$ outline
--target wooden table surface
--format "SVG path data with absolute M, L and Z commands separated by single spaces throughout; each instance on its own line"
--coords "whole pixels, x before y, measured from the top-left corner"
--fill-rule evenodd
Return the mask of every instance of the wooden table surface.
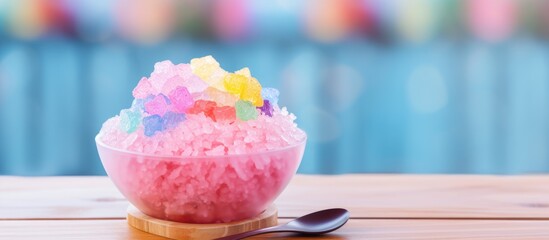
M 262 236 L 255 239 L 346 239 L 549 239 L 549 176 L 485 176 L 463 175 L 349 175 L 327 176 L 297 175 L 276 202 L 279 209 L 280 222 L 285 222 L 301 215 L 321 209 L 335 207 L 347 208 L 351 213 L 351 219 L 343 228 L 319 238 L 282 234 Z M 37 178 L 15 177 L 0 177 L 0 239 L 164 239 L 136 230 L 126 224 L 125 217 L 128 204 L 107 177 L 41 177 Z

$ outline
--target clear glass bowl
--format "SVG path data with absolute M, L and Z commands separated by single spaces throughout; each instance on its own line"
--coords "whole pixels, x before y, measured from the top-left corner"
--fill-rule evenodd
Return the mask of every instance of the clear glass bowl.
M 215 223 L 230 222 L 255 217 L 267 208 L 283 190 L 295 174 L 301 161 L 306 143 L 306 139 L 297 144 L 280 149 L 253 154 L 195 157 L 180 157 L 149 155 L 117 149 L 106 145 L 102 143 L 98 134 L 95 140 L 102 163 L 109 177 L 124 196 L 143 213 L 156 218 L 173 221 L 191 223 Z

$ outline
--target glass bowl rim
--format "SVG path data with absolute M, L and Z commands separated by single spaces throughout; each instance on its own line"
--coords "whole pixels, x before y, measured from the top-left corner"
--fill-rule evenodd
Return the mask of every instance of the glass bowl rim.
M 307 134 L 303 131 L 304 135 L 303 139 L 295 143 L 281 148 L 273 149 L 266 151 L 249 153 L 241 154 L 217 155 L 205 156 L 181 156 L 167 155 L 149 154 L 133 151 L 121 149 L 114 147 L 108 145 L 101 141 L 100 137 L 102 136 L 102 133 L 98 133 L 95 138 L 96 145 L 106 149 L 120 153 L 139 156 L 150 158 L 155 158 L 164 160 L 173 159 L 180 159 L 178 160 L 187 159 L 202 159 L 223 158 L 244 157 L 257 156 L 267 154 L 273 154 L 279 152 L 283 152 L 287 150 L 301 146 L 306 144 L 307 138 Z

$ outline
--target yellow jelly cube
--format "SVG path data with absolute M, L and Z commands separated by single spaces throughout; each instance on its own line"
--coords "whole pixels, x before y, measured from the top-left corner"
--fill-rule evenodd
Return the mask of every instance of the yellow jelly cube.
M 250 68 L 244 67 L 246 68 L 243 68 L 235 72 L 235 74 L 238 74 L 248 77 L 248 78 L 251 77 L 251 73 L 249 69 Z
M 225 90 L 223 80 L 227 72 L 221 68 L 218 62 L 211 56 L 206 56 L 206 57 L 191 59 L 191 68 L 193 73 L 200 78 L 209 85 L 223 91 Z
M 248 81 L 246 87 L 240 96 L 241 99 L 244 100 L 252 102 L 256 107 L 260 107 L 263 106 L 263 98 L 262 100 L 261 93 L 262 87 L 258 81 L 257 80 L 257 79 L 250 77 L 252 78 L 248 78 Z
M 216 70 L 220 69 L 220 66 L 218 62 L 211 56 L 204 56 L 206 57 L 192 59 L 191 62 L 191 66 L 193 73 L 199 77 L 204 80 L 210 77 Z
M 245 90 L 248 84 L 248 77 L 238 74 L 230 74 L 232 73 L 225 75 L 224 82 L 224 86 L 227 92 L 231 93 L 240 97 Z

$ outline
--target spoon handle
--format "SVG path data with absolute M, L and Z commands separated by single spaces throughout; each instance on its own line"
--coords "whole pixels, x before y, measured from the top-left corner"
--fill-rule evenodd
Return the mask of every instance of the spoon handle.
M 281 232 L 288 231 L 288 229 L 284 228 L 286 226 L 282 225 L 279 225 L 281 226 L 275 226 L 267 228 L 254 230 L 237 234 L 224 237 L 215 239 L 216 240 L 237 240 L 257 235 L 276 232 Z

